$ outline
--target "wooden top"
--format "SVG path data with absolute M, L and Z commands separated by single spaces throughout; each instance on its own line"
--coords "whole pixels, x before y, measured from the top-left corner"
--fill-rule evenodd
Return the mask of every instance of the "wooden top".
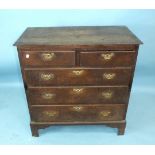
M 21 36 L 16 42 L 14 45 L 18 46 L 27 45 L 27 46 L 32 45 L 83 45 L 90 45 L 119 44 L 142 44 L 142 42 L 125 26 L 81 26 L 79 27 L 39 27 L 27 28 L 23 34 Z

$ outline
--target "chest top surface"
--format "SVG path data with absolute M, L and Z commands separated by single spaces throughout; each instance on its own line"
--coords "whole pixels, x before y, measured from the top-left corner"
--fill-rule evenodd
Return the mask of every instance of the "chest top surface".
M 27 46 L 32 45 L 45 45 L 49 46 L 56 45 L 96 45 L 123 44 L 142 44 L 142 42 L 125 26 L 81 26 L 77 27 L 35 27 L 27 28 L 20 38 L 16 41 L 14 45 L 18 46 L 27 45 Z

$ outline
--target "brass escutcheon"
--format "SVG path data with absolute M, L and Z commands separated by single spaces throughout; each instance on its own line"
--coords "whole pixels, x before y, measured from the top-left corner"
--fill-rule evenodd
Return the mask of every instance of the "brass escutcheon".
M 42 59 L 45 61 L 51 61 L 56 57 L 55 53 L 44 53 L 42 54 L 41 55 Z
M 81 106 L 74 106 L 73 109 L 74 111 L 79 112 L 83 110 L 83 107 Z
M 105 73 L 104 72 L 103 77 L 109 80 L 113 79 L 116 75 L 115 73 Z
M 73 91 L 75 94 L 81 94 L 83 91 L 82 87 L 81 89 L 78 89 L 74 88 Z
M 40 77 L 41 77 L 42 80 L 46 81 L 54 79 L 54 74 L 50 73 L 48 74 L 42 73 Z
M 44 111 L 43 114 L 48 116 L 49 117 L 54 117 L 58 116 L 58 112 L 56 111 Z
M 111 91 L 105 91 L 107 92 L 102 92 L 102 96 L 107 99 L 108 99 L 112 98 L 113 92 Z
M 102 53 L 101 56 L 104 60 L 111 60 L 114 55 L 114 53 Z
M 111 111 L 102 111 L 99 113 L 101 117 L 109 117 L 111 115 Z
M 75 71 L 76 70 L 72 71 L 74 75 L 79 76 L 83 74 L 84 72 L 84 70 L 79 70 Z
M 52 99 L 56 96 L 56 94 L 50 93 L 43 93 L 42 96 L 42 98 L 47 100 Z

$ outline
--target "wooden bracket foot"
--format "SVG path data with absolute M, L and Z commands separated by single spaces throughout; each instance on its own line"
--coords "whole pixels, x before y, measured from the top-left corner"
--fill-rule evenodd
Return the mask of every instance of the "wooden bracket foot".
M 123 123 L 118 125 L 118 135 L 124 135 L 126 126 L 126 122 Z
M 32 136 L 37 137 L 39 137 L 39 134 L 37 126 L 30 124 Z

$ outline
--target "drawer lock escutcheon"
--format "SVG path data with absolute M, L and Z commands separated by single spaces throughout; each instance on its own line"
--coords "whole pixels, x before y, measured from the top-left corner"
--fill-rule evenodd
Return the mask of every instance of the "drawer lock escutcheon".
M 41 77 L 42 80 L 46 81 L 54 79 L 54 74 L 50 73 L 51 74 L 46 74 L 42 73 L 40 77 Z
M 75 106 L 74 105 L 73 110 L 77 112 L 81 112 L 83 109 L 83 107 L 81 106 Z
M 110 112 L 112 111 L 102 111 L 99 113 L 101 117 L 110 117 L 112 113 Z
M 56 96 L 56 94 L 48 93 L 43 93 L 42 96 L 42 98 L 47 100 L 52 99 Z
M 81 94 L 83 91 L 82 87 L 81 89 L 75 89 L 77 88 L 73 89 L 74 94 Z
M 102 92 L 102 97 L 104 97 L 106 99 L 111 99 L 113 95 L 113 92 L 111 91 L 105 91 L 107 92 Z
M 57 117 L 59 113 L 57 112 L 59 111 L 44 111 L 43 114 L 49 117 Z
M 114 55 L 114 53 L 107 53 L 105 54 L 104 52 L 102 55 L 101 53 L 101 56 L 104 60 L 109 61 L 107 60 L 111 60 Z
M 103 76 L 105 79 L 110 80 L 115 78 L 116 74 L 114 73 L 104 73 Z
M 41 55 L 42 59 L 45 61 L 51 61 L 56 57 L 55 53 L 44 53 L 42 54 Z
M 79 70 L 75 71 L 76 70 L 72 71 L 73 74 L 77 76 L 79 76 L 83 74 L 84 72 L 84 70 Z

